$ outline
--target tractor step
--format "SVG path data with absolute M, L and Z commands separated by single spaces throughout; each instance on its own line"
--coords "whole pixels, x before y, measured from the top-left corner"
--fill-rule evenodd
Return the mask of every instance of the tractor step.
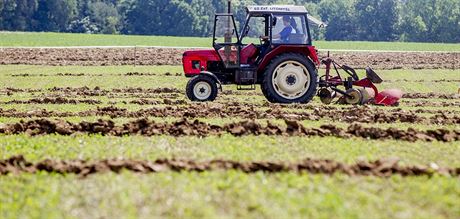
M 252 84 L 248 85 L 237 85 L 237 90 L 255 90 L 256 88 L 255 84 Z
M 254 68 L 249 67 L 247 68 L 243 68 L 237 71 L 235 77 L 236 75 L 235 81 L 237 85 L 237 90 L 255 90 L 256 78 L 256 69 Z

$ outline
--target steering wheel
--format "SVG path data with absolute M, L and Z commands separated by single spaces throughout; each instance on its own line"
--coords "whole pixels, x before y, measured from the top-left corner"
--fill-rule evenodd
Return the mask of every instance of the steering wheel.
M 261 42 L 261 44 L 266 43 L 269 41 L 269 36 L 259 36 L 259 38 Z

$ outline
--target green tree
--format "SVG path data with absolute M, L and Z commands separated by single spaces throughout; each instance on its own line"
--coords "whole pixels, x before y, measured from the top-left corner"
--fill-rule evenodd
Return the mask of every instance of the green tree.
M 77 15 L 77 4 L 76 0 L 39 0 L 39 5 L 37 10 L 33 18 L 32 25 L 32 29 L 36 31 L 65 31 L 70 21 L 74 19 Z
M 398 22 L 398 13 L 397 0 L 357 0 L 355 7 L 356 14 L 357 36 L 358 39 L 368 41 L 391 41 L 397 39 L 397 33 L 396 33 Z
M 211 36 L 215 12 L 226 12 L 228 0 L 0 0 L 0 30 L 29 31 L 61 31 L 116 34 L 116 33 L 158 35 L 187 36 Z M 234 14 L 238 30 L 246 18 L 246 5 L 257 5 L 292 4 L 306 6 L 310 14 L 320 18 L 329 25 L 326 29 L 311 28 L 313 39 L 342 40 L 390 41 L 394 40 L 424 42 L 460 42 L 460 0 L 454 0 L 232 0 L 232 10 Z
M 127 12 L 126 20 L 127 26 L 125 32 L 130 33 L 156 35 L 198 36 L 206 36 L 209 30 L 212 26 L 212 20 L 211 15 L 215 13 L 212 9 L 212 5 L 210 2 L 203 0 L 182 1 L 176 0 L 169 1 L 165 0 L 140 0 L 134 4 L 132 10 Z
M 91 22 L 95 24 L 99 28 L 100 33 L 109 34 L 113 34 L 118 33 L 120 18 L 120 16 L 116 7 L 112 2 L 95 1 L 88 4 L 88 9 L 87 13 L 90 18 Z
M 214 17 L 214 15 L 216 12 L 213 8 L 213 7 L 212 3 L 208 0 L 190 0 L 189 3 L 193 12 L 193 25 L 192 23 L 193 32 L 196 33 L 195 36 L 211 36 L 214 23 L 213 21 Z
M 427 42 L 452 42 L 456 43 L 460 42 L 460 34 L 458 34 L 460 27 L 460 2 L 455 0 L 407 0 L 402 7 L 402 17 L 401 30 L 402 34 L 401 39 L 406 41 Z
M 324 34 L 326 40 L 357 40 L 356 31 L 356 18 L 355 13 L 354 4 L 353 0 L 324 0 L 320 2 L 318 11 L 322 20 L 328 24 L 328 26 Z
M 73 33 L 85 33 L 89 34 L 94 33 L 98 33 L 99 31 L 98 27 L 93 23 L 91 22 L 89 17 L 85 17 L 83 18 L 71 21 L 66 30 L 67 31 Z
M 0 0 L 2 7 L 1 5 L 0 16 L 0 22 L 1 20 L 0 26 L 0 30 L 6 30 L 11 29 L 9 19 L 10 21 L 10 17 L 14 16 L 14 11 L 17 6 L 16 2 L 13 0 Z
M 37 0 L 2 0 L 2 8 L 3 8 L 0 12 L 1 21 L 0 28 L 6 30 L 19 30 L 24 31 L 30 29 L 30 22 L 38 6 Z

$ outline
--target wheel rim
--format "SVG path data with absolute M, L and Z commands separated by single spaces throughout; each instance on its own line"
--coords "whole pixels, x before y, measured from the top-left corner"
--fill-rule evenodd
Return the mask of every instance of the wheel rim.
M 346 97 L 345 101 L 349 104 L 355 105 L 360 103 L 362 99 L 362 95 L 360 91 L 355 89 L 353 89 L 346 92 L 351 97 Z
M 286 61 L 277 66 L 272 76 L 272 84 L 274 89 L 277 94 L 286 99 L 296 99 L 303 96 L 307 92 L 311 82 L 309 73 L 306 67 L 302 64 L 298 62 L 294 61 Z
M 332 102 L 333 96 L 332 92 L 328 89 L 327 88 L 323 88 L 319 90 L 318 95 L 319 96 L 322 103 L 325 104 L 330 104 Z
M 211 93 L 211 85 L 208 83 L 203 81 L 199 81 L 201 82 L 198 82 L 194 85 L 193 92 L 196 98 L 200 100 L 205 100 L 210 97 Z

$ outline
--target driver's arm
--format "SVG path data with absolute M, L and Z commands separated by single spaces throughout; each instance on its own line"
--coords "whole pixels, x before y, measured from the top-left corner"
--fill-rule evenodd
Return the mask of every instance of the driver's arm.
M 277 39 L 278 38 L 287 38 L 290 34 L 292 30 L 290 30 L 290 28 L 285 27 L 280 33 L 275 35 Z

